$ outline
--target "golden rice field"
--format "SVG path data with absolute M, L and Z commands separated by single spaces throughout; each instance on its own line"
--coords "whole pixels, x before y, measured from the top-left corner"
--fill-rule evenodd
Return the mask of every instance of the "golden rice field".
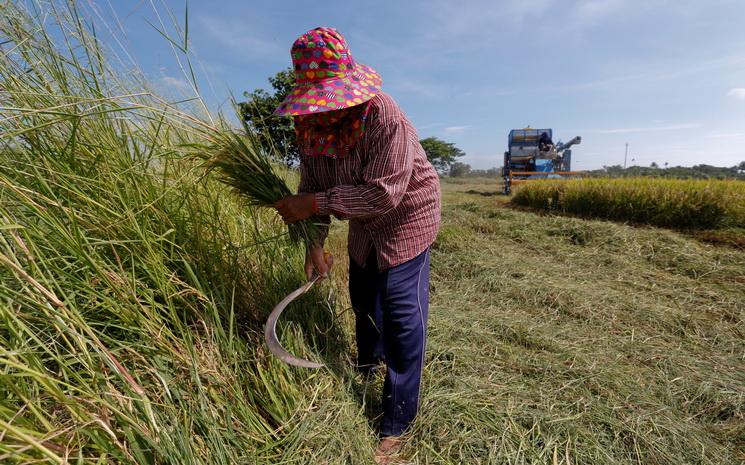
M 656 226 L 689 229 L 739 228 L 745 227 L 745 183 L 740 181 L 704 180 L 678 180 L 651 178 L 634 178 L 614 179 L 598 178 L 596 179 L 549 180 L 527 183 L 518 189 L 511 201 L 513 205 L 588 217 L 648 224 Z

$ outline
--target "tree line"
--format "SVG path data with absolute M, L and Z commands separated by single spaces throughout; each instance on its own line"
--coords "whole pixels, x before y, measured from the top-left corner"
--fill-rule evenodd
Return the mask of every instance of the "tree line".
M 245 123 L 255 131 L 263 148 L 269 153 L 274 154 L 278 161 L 289 166 L 295 166 L 299 160 L 299 153 L 295 140 L 295 135 L 291 117 L 274 115 L 273 111 L 292 90 L 295 84 L 294 72 L 290 67 L 268 78 L 273 92 L 260 89 L 244 93 L 245 101 L 238 103 L 240 116 Z M 633 166 L 625 168 L 619 165 L 605 166 L 601 169 L 588 171 L 588 176 L 601 177 L 658 177 L 692 179 L 745 179 L 745 160 L 736 166 L 728 167 L 719 167 L 703 164 L 690 167 L 674 166 L 670 168 L 666 162 L 663 169 L 654 161 L 650 167 Z M 441 176 L 461 177 L 472 176 L 497 177 L 501 175 L 501 168 L 473 169 L 467 164 L 457 160 L 466 154 L 454 144 L 435 137 L 428 137 L 419 141 L 426 153 L 429 160 Z
M 678 166 L 667 166 L 663 168 L 659 167 L 656 163 L 652 163 L 649 167 L 635 166 L 624 168 L 620 165 L 604 166 L 602 169 L 587 171 L 587 174 L 594 177 L 610 177 L 614 178 L 629 177 L 655 177 L 685 179 L 734 179 L 745 180 L 745 160 L 736 165 L 729 167 L 721 167 L 705 164 L 694 165 L 690 167 Z
M 290 67 L 269 78 L 269 82 L 272 88 L 271 92 L 260 88 L 250 92 L 244 92 L 245 101 L 238 103 L 239 115 L 248 127 L 254 130 L 262 147 L 269 153 L 274 154 L 278 162 L 283 163 L 288 166 L 295 166 L 299 160 L 299 152 L 295 139 L 294 129 L 291 117 L 274 115 L 274 110 L 293 89 L 295 82 L 294 72 Z M 441 176 L 491 175 L 497 175 L 497 169 L 487 170 L 472 170 L 469 165 L 456 160 L 466 154 L 454 144 L 435 137 L 429 137 L 420 140 L 429 160 Z

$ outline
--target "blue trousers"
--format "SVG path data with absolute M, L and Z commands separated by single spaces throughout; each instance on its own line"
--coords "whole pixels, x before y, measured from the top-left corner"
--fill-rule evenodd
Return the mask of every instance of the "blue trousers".
M 380 432 L 381 436 L 397 436 L 403 434 L 411 424 L 417 413 L 426 339 L 429 292 L 429 250 L 402 264 L 382 271 L 378 270 L 375 251 L 371 252 L 363 268 L 350 260 L 349 286 L 351 301 L 356 316 L 356 338 L 358 354 L 358 369 L 365 375 L 381 361 L 385 361 L 387 370 L 383 391 L 383 418 Z

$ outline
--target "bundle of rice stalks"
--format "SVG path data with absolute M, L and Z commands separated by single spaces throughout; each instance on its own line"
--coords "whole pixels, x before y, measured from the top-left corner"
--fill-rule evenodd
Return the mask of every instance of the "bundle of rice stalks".
M 268 154 L 264 152 L 257 139 L 245 125 L 243 134 L 229 130 L 216 131 L 216 143 L 207 150 L 208 161 L 208 168 L 216 171 L 219 179 L 229 186 L 252 206 L 270 207 L 283 198 L 293 194 L 285 181 L 277 172 Z M 303 241 L 307 244 L 315 242 L 319 232 L 319 228 L 313 218 L 289 225 L 289 235 L 291 240 L 296 243 Z

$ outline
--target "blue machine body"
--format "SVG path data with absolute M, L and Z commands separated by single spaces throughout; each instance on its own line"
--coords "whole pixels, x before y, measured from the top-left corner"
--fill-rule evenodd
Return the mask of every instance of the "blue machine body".
M 503 175 L 505 182 L 505 193 L 510 194 L 512 185 L 524 180 L 552 178 L 560 178 L 571 174 L 571 152 L 570 147 L 581 142 L 581 137 L 576 137 L 567 143 L 553 144 L 553 132 L 551 128 L 541 129 L 528 128 L 522 129 L 513 129 L 508 135 L 508 149 L 504 155 Z

